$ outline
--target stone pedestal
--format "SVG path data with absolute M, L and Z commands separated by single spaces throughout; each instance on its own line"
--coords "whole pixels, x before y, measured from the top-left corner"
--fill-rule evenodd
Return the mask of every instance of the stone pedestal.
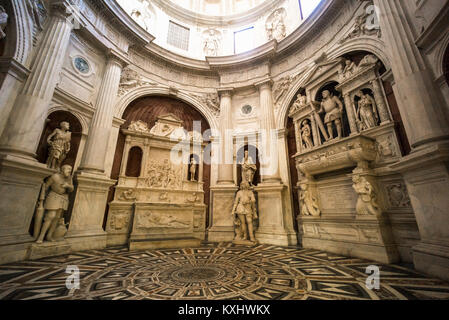
M 292 217 L 284 217 L 285 206 L 283 194 L 286 189 L 284 185 L 277 183 L 263 183 L 254 188 L 258 196 L 258 204 L 259 226 L 256 232 L 256 237 L 257 241 L 263 244 L 269 244 L 283 246 L 297 245 L 297 236 L 292 226 L 289 228 L 287 219 L 292 219 Z
M 8 155 L 0 155 L 0 252 L 0 263 L 4 263 L 23 260 L 25 259 L 27 249 L 30 243 L 34 241 L 29 232 L 42 184 L 45 178 L 53 174 L 54 171 L 47 169 L 45 165 L 40 164 L 34 161 Z
M 103 229 L 103 224 L 108 195 L 110 187 L 114 185 L 116 181 L 109 179 L 104 176 L 82 172 L 75 175 L 76 185 L 76 195 L 68 231 L 66 238 L 71 245 L 74 251 L 97 249 L 105 248 L 107 239 L 106 233 Z
M 231 214 L 235 198 L 238 188 L 233 185 L 219 185 L 211 188 L 212 195 L 211 222 L 211 226 L 208 232 L 208 241 L 215 242 L 231 241 L 235 238 L 233 218 Z
M 390 167 L 395 170 L 401 172 L 406 183 L 412 205 L 414 209 L 417 222 L 421 237 L 421 242 L 413 248 L 413 256 L 416 269 L 437 277 L 444 279 L 449 279 L 449 217 L 448 213 L 449 203 L 449 171 L 448 167 L 449 155 L 449 144 L 435 144 L 415 151 L 410 155 L 404 158 L 398 163 Z
M 65 241 L 53 242 L 44 242 L 43 244 L 39 244 L 33 243 L 30 247 L 27 256 L 27 260 L 36 260 L 48 257 L 63 255 L 70 253 L 72 249 L 69 243 Z

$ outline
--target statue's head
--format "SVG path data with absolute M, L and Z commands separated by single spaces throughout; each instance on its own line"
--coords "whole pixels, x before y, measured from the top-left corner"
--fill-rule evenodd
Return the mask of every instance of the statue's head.
M 331 95 L 330 91 L 328 90 L 324 90 L 322 93 L 323 98 L 326 99 L 330 97 Z
M 305 120 L 302 122 L 302 126 L 307 126 L 308 124 L 308 120 Z
M 68 165 L 65 165 L 61 167 L 61 172 L 63 176 L 67 178 L 68 176 L 69 178 L 72 172 L 72 166 Z
M 352 180 L 355 184 L 356 183 L 360 182 L 361 178 L 360 175 L 356 175 L 358 174 L 354 175 L 353 174 Z
M 250 189 L 250 186 L 248 182 L 244 181 L 241 183 L 240 189 L 242 190 L 246 190 Z
M 346 66 L 347 66 L 351 65 L 352 61 L 348 59 L 347 58 L 345 62 Z
M 308 185 L 305 183 L 301 183 L 300 186 L 300 188 L 302 191 L 306 191 L 308 189 Z
M 60 127 L 65 130 L 69 130 L 70 128 L 70 124 L 67 122 L 65 121 L 60 123 Z

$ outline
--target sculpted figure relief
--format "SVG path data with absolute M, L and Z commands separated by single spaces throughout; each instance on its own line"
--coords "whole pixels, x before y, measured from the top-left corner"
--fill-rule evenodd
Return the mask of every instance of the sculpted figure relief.
M 208 56 L 217 56 L 219 51 L 220 43 L 220 35 L 219 31 L 212 29 L 208 29 L 204 34 L 204 43 L 203 50 L 205 55 Z
M 59 169 L 65 159 L 71 148 L 71 139 L 70 124 L 67 122 L 61 122 L 60 128 L 55 129 L 51 135 L 47 138 L 47 142 L 49 146 L 49 154 L 47 162 L 47 166 L 51 169 Z
M 233 240 L 236 242 L 246 242 L 257 243 L 254 232 L 253 220 L 258 218 L 256 207 L 256 202 L 254 192 L 250 188 L 249 182 L 241 182 L 240 190 L 237 194 L 231 215 L 234 217 L 234 222 L 236 230 L 236 238 Z
M 241 167 L 242 165 L 242 180 L 243 182 L 247 182 L 250 186 L 253 185 L 254 179 L 255 174 L 257 170 L 257 166 L 252 158 L 253 157 L 249 157 L 249 151 L 245 150 L 244 154 L 244 158 Z
M 43 25 L 47 16 L 47 10 L 42 0 L 28 0 L 27 2 L 27 6 L 28 12 L 35 25 L 39 30 L 43 30 Z
M 363 93 L 363 91 L 358 91 L 357 95 L 360 99 L 358 103 L 357 117 L 357 121 L 359 125 L 360 130 L 365 130 L 376 127 L 378 124 L 379 119 L 378 118 L 377 108 L 375 100 L 368 94 Z
M 359 175 L 353 175 L 353 188 L 358 195 L 358 198 L 356 207 L 356 211 L 358 215 L 370 215 L 381 216 L 381 210 L 377 202 L 377 196 L 373 186 L 370 182 L 368 182 L 366 178 Z
M 307 96 L 300 94 L 298 94 L 297 97 L 296 101 L 295 101 L 290 110 L 290 115 L 292 115 L 303 108 L 307 107 Z
M 276 39 L 274 40 L 281 41 L 286 35 L 286 28 L 284 22 L 284 18 L 281 10 L 276 10 L 273 15 L 272 20 L 267 22 L 266 27 L 267 32 L 269 40 Z
M 343 104 L 338 98 L 331 94 L 331 92 L 325 89 L 322 94 L 323 98 L 320 109 L 317 113 L 325 113 L 325 119 L 324 121 L 327 127 L 328 134 L 329 140 L 334 139 L 333 128 L 334 123 L 338 133 L 337 139 L 342 139 L 342 119 L 344 108 Z
M 36 212 L 34 230 L 34 236 L 37 237 L 37 243 L 43 243 L 44 239 L 52 242 L 57 240 L 61 240 L 65 235 L 66 230 L 64 221 L 63 214 L 68 208 L 69 204 L 69 193 L 74 191 L 73 180 L 71 174 L 72 170 L 72 166 L 66 165 L 61 168 L 61 173 L 57 173 L 51 176 L 43 186 L 40 195 L 38 208 Z M 48 195 L 46 195 L 48 189 L 50 189 Z
M 135 8 L 133 9 L 131 13 L 131 17 L 142 27 L 147 31 L 149 31 L 151 26 L 150 22 L 151 18 L 149 12 L 149 10 L 145 7 L 144 2 L 143 0 L 138 0 L 139 5 Z
M 321 214 L 317 199 L 313 196 L 311 189 L 310 191 L 308 185 L 304 183 L 303 183 L 301 184 L 300 185 L 300 206 L 301 214 L 305 216 L 320 216 Z
M 8 19 L 8 15 L 5 10 L 4 7 L 0 6 L 0 40 L 6 37 L 6 33 L 4 31 L 7 25 Z
M 150 132 L 150 130 L 147 123 L 139 120 L 137 121 L 132 121 L 128 128 L 128 130 L 137 132 L 148 133 Z
M 308 120 L 304 120 L 302 123 L 301 132 L 302 139 L 305 147 L 305 149 L 312 149 L 314 146 L 312 138 L 312 134 L 311 127 Z

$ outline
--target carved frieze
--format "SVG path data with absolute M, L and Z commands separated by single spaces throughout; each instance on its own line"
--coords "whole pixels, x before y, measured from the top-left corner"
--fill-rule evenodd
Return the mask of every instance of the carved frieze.
M 159 213 L 148 211 L 142 211 L 137 214 L 137 228 L 162 228 L 183 229 L 191 227 L 191 222 L 184 219 L 186 217 L 178 217 L 173 214 L 168 213 L 164 212 L 163 213 Z
M 120 82 L 118 94 L 120 96 L 122 96 L 134 89 L 138 88 L 142 86 L 147 85 L 157 86 L 157 83 L 154 82 L 144 78 L 144 77 L 140 75 L 135 71 L 128 68 L 127 68 L 122 71 Z

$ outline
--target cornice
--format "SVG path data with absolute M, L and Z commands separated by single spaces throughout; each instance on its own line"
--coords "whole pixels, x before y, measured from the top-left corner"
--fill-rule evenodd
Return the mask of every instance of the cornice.
M 447 0 L 443 8 L 422 34 L 417 38 L 415 42 L 418 48 L 422 49 L 425 48 L 429 51 L 438 41 L 445 33 L 444 31 L 448 29 L 449 13 L 449 0 Z

